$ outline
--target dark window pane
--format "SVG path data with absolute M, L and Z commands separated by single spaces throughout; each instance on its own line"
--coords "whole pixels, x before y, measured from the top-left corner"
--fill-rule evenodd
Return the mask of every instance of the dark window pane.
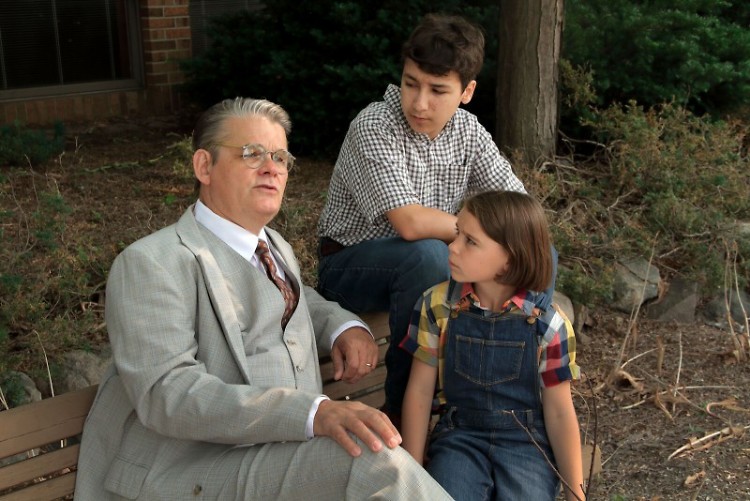
M 26 0 L 22 1 L 4 1 L 0 18 L 0 30 L 3 70 L 3 88 L 16 88 L 57 84 L 59 79 L 52 6 L 51 0 Z
M 4 0 L 0 17 L 0 62 L 2 66 L 2 89 L 9 89 L 115 80 L 133 78 L 130 62 L 128 24 L 126 2 L 131 0 Z

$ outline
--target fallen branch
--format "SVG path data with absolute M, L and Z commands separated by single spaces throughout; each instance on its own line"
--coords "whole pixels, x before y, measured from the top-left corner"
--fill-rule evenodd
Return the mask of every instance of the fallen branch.
M 689 443 L 674 451 L 668 458 L 668 461 L 675 457 L 682 457 L 688 453 L 707 449 L 715 445 L 717 445 L 731 438 L 737 438 L 743 435 L 746 429 L 750 429 L 750 425 L 742 427 L 734 427 L 730 426 L 718 431 L 710 433 L 698 439 L 690 439 Z
M 678 335 L 679 355 L 677 372 L 675 380 L 673 396 L 676 400 L 677 397 L 680 377 L 683 359 L 682 331 L 678 331 Z M 676 412 L 675 411 L 675 401 L 672 402 L 672 413 Z

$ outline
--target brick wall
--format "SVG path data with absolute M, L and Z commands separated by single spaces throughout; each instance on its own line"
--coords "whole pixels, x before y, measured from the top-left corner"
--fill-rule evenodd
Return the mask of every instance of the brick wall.
M 192 50 L 189 11 L 189 0 L 139 0 L 144 76 L 144 88 L 121 91 L 108 91 L 0 102 L 0 123 L 8 123 L 17 120 L 29 125 L 47 125 L 59 120 L 65 122 L 87 121 L 115 116 L 163 114 L 175 111 L 182 105 L 177 86 L 184 81 L 178 66 L 178 61 L 191 56 Z
M 147 94 L 147 100 L 154 111 L 163 112 L 178 109 L 181 103 L 177 87 L 184 79 L 177 62 L 191 56 L 191 37 L 189 13 L 189 0 L 140 0 L 142 37 L 144 55 L 145 83 Z

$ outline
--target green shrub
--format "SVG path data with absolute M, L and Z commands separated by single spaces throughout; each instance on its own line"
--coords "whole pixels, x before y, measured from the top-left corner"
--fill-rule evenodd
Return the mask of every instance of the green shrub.
M 592 119 L 586 122 L 601 146 L 596 156 L 568 165 L 562 164 L 543 175 L 522 175 L 531 191 L 540 194 L 550 209 L 556 243 L 564 264 L 571 268 L 571 274 L 559 276 L 560 288 L 582 302 L 607 301 L 606 288 L 597 288 L 597 279 L 606 282 L 613 263 L 624 256 L 654 257 L 654 262 L 666 276 L 678 272 L 696 280 L 707 295 L 723 285 L 727 247 L 738 248 L 738 277 L 742 287 L 750 283 L 750 237 L 734 229 L 737 221 L 750 221 L 750 198 L 747 194 L 750 178 L 747 153 L 743 148 L 743 140 L 750 132 L 747 125 L 730 122 L 717 122 L 693 114 L 683 107 L 667 104 L 647 109 L 632 102 L 624 106 L 614 105 L 602 111 L 591 110 Z
M 15 407 L 26 402 L 24 401 L 26 396 L 21 378 L 21 374 L 17 372 L 0 372 L 0 389 L 9 408 Z
M 315 2 L 280 1 L 268 3 L 264 10 L 232 14 L 218 18 L 208 31 L 212 44 L 206 53 L 182 64 L 187 77 L 186 92 L 203 108 L 225 98 L 239 95 L 268 98 L 286 107 L 296 124 L 291 146 L 301 155 L 335 154 L 353 116 L 370 102 L 381 98 L 387 83 L 398 83 L 400 74 L 399 48 L 420 17 L 428 12 L 458 13 L 478 22 L 486 33 L 485 63 L 473 101 L 467 106 L 491 132 L 494 128 L 498 15 L 498 2 L 479 0 L 467 2 L 414 0 L 397 2 L 386 0 L 366 2 L 322 0 Z M 573 0 L 566 3 L 563 55 L 571 64 L 561 68 L 562 75 L 573 68 L 583 68 L 596 92 L 599 107 L 635 100 L 647 107 L 671 101 L 686 105 L 692 112 L 717 114 L 750 103 L 750 8 L 743 3 L 720 0 L 688 0 L 683 2 L 616 0 L 609 2 Z M 570 103 L 567 88 L 563 93 L 562 127 L 565 132 L 576 137 L 588 132 L 579 128 L 579 117 L 590 118 L 581 100 L 595 97 L 578 94 Z
M 291 147 L 300 155 L 336 154 L 352 118 L 368 103 L 381 99 L 388 83 L 400 83 L 400 47 L 423 14 L 431 12 L 459 13 L 482 24 L 488 33 L 487 61 L 476 98 L 478 107 L 491 124 L 494 120 L 494 89 L 497 19 L 497 3 L 486 0 L 467 2 L 452 0 L 431 1 L 417 0 L 396 2 L 391 0 L 361 2 L 324 0 L 313 2 L 284 1 L 268 2 L 264 10 L 236 13 L 217 18 L 208 31 L 212 44 L 205 54 L 183 63 L 187 81 L 185 88 L 189 96 L 204 108 L 224 98 L 245 96 L 269 99 L 285 107 L 292 117 L 295 131 L 291 137 Z M 486 84 L 482 79 L 491 75 Z
M 64 128 L 62 123 L 56 123 L 52 135 L 43 130 L 30 129 L 16 121 L 11 124 L 0 126 L 0 166 L 7 165 L 24 165 L 28 163 L 36 165 L 63 151 L 64 145 Z
M 563 55 L 575 65 L 592 70 L 600 107 L 634 100 L 646 106 L 675 101 L 700 114 L 707 112 L 714 114 L 750 103 L 750 9 L 747 2 L 720 0 L 647 1 L 641 0 L 612 0 L 605 2 L 590 0 L 570 0 L 565 3 L 565 30 L 563 42 Z

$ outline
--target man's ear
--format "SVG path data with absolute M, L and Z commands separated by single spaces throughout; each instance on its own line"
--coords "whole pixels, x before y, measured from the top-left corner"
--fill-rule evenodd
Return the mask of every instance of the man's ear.
M 193 165 L 195 177 L 201 184 L 206 185 L 210 184 L 210 174 L 212 163 L 211 153 L 204 149 L 197 149 L 193 155 Z
M 471 80 L 463 92 L 461 98 L 461 104 L 468 104 L 471 100 L 473 96 L 476 86 L 476 80 Z

